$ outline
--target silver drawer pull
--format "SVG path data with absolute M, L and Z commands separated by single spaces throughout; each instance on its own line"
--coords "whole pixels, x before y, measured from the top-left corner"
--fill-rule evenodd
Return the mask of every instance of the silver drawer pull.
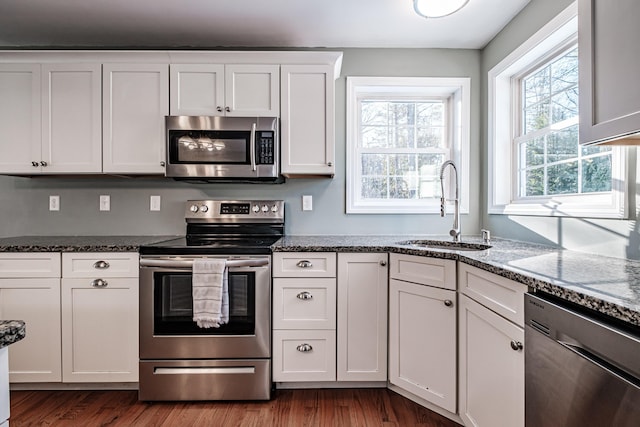
M 311 345 L 305 343 L 305 344 L 298 345 L 296 348 L 298 352 L 311 352 L 313 349 Z
M 523 349 L 523 345 L 522 343 L 518 341 L 512 340 L 510 343 L 512 350 L 517 351 L 521 350 Z
M 93 265 L 94 268 L 99 269 L 104 269 L 109 268 L 110 264 L 108 262 L 102 260 L 95 262 Z
M 309 268 L 313 267 L 313 265 L 310 261 L 306 260 L 300 260 L 296 265 L 297 267 L 304 268 Z
M 91 286 L 97 288 L 103 288 L 107 286 L 108 284 L 108 282 L 102 279 L 96 279 L 91 282 Z
M 453 306 L 453 302 L 452 301 L 447 299 L 448 300 L 444 300 L 444 304 L 446 307 L 450 307 Z
M 296 295 L 296 299 L 297 298 L 301 300 L 309 300 L 313 298 L 313 295 L 310 293 L 306 291 L 303 291 Z

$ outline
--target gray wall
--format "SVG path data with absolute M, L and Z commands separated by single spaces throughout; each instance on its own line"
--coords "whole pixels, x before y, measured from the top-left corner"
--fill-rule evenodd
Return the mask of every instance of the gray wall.
M 283 185 L 249 184 L 188 184 L 166 179 L 128 178 L 25 178 L 0 176 L 0 236 L 37 235 L 159 235 L 184 233 L 183 207 L 186 200 L 197 198 L 273 198 L 286 200 L 286 234 L 446 234 L 452 222 L 451 215 L 443 219 L 436 215 L 345 215 L 345 126 L 345 76 L 400 76 L 471 77 L 471 127 L 470 214 L 462 217 L 462 233 L 479 233 L 481 219 L 480 178 L 480 121 L 481 97 L 480 51 L 474 50 L 388 49 L 345 49 L 341 77 L 336 84 L 336 176 L 332 179 L 303 179 L 289 180 Z M 162 195 L 162 208 L 160 212 L 149 212 L 149 195 Z M 111 212 L 99 212 L 98 203 L 100 194 L 109 194 L 111 198 Z M 53 212 L 48 211 L 48 196 L 53 194 L 61 197 L 61 211 Z M 301 211 L 301 195 L 313 195 L 313 211 Z
M 483 226 L 491 230 L 494 235 L 520 240 L 554 244 L 570 249 L 579 250 L 617 257 L 640 259 L 640 236 L 636 221 L 537 217 L 494 215 L 487 214 L 487 117 L 486 108 L 482 108 L 481 118 L 482 128 L 482 183 L 483 194 L 482 198 Z M 481 55 L 482 80 L 482 94 L 483 106 L 487 101 L 487 73 L 492 68 L 551 19 L 573 2 L 570 0 L 532 0 L 527 7 L 486 46 Z M 636 186 L 634 181 L 630 187 L 631 193 L 635 194 Z M 635 148 L 628 154 L 635 157 Z

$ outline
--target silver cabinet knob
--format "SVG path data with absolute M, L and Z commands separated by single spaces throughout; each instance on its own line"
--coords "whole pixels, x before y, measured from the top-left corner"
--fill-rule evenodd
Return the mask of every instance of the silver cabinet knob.
M 161 161 L 160 164 L 161 167 L 165 167 L 166 165 L 165 161 Z
M 230 112 L 231 111 L 230 107 L 226 106 L 225 109 L 226 112 Z
M 218 112 L 222 112 L 223 110 L 221 106 L 217 106 L 216 109 Z
M 379 262 L 379 265 L 382 266 L 386 266 L 387 264 L 387 262 L 383 260 Z
M 48 165 L 46 161 L 42 161 L 41 160 L 40 165 L 44 167 L 48 166 Z
M 313 265 L 310 261 L 306 260 L 300 260 L 296 265 L 297 267 L 302 268 L 309 268 L 313 267 Z
M 40 164 L 36 161 L 32 161 L 31 163 L 33 167 L 38 167 L 39 165 Z
M 333 165 L 333 163 L 332 162 L 328 162 L 327 165 L 327 166 L 332 167 Z
M 297 298 L 301 300 L 309 300 L 313 298 L 313 295 L 310 293 L 306 291 L 304 291 L 297 294 L 296 297 Z
M 110 267 L 110 265 L 108 262 L 101 260 L 97 261 L 93 264 L 93 266 L 94 268 L 99 269 L 106 269 Z
M 511 348 L 515 351 L 519 351 L 523 349 L 523 345 L 522 343 L 518 341 L 512 340 L 510 343 Z
M 296 350 L 300 352 L 311 352 L 313 349 L 311 345 L 304 343 L 305 344 L 301 344 L 296 347 Z
M 450 300 L 444 300 L 444 305 L 448 307 L 452 307 L 453 306 L 453 302 Z
M 91 286 L 97 288 L 103 288 L 107 286 L 108 284 L 108 282 L 102 279 L 96 279 L 91 282 Z

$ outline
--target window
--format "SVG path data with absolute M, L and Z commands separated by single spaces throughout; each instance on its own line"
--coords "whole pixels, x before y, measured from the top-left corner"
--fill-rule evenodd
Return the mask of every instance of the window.
M 581 147 L 578 141 L 578 57 L 576 7 L 572 5 L 489 72 L 490 119 L 489 126 L 489 183 L 489 213 L 560 216 L 619 217 L 624 216 L 624 166 L 622 149 L 613 147 Z
M 348 110 L 347 127 L 347 213 L 412 213 L 439 212 L 441 192 L 439 179 L 440 167 L 445 160 L 453 159 L 459 165 L 458 169 L 464 171 L 468 165 L 468 160 L 461 152 L 468 152 L 469 83 L 469 79 L 424 78 L 347 77 L 347 106 Z M 467 175 L 466 170 L 460 177 L 462 186 Z

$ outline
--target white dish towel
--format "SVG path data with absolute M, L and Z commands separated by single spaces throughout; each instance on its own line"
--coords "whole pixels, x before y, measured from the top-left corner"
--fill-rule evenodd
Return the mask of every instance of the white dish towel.
M 197 323 L 198 327 L 203 328 L 219 327 L 229 322 L 229 310 L 228 281 L 226 265 L 226 260 L 222 259 L 208 258 L 198 258 L 193 261 L 192 282 L 193 314 L 193 321 Z

